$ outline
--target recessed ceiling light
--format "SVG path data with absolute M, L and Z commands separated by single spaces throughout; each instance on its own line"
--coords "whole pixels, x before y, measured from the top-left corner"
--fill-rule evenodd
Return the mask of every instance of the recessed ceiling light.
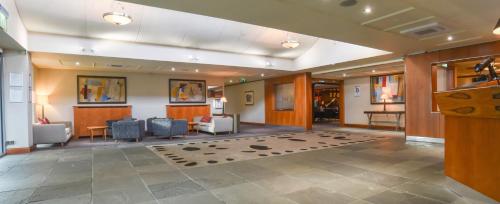
M 172 66 L 171 71 L 175 71 L 175 67 L 173 67 Z
M 260 76 L 263 77 L 266 75 L 263 73 L 261 73 Z
M 299 42 L 295 40 L 288 39 L 288 40 L 282 42 L 281 44 L 284 48 L 291 49 L 295 48 L 299 46 L 300 46 L 300 42 Z
M 198 74 L 199 70 L 200 69 L 195 69 L 195 73 L 196 71 Z
M 78 66 L 81 64 L 77 61 L 76 63 L 75 61 L 75 65 Z
M 455 38 L 454 37 L 450 35 L 450 36 L 447 37 L 448 42 L 449 41 L 451 41 Z
M 372 13 L 372 8 L 370 6 L 366 6 L 368 7 L 365 7 L 363 12 L 366 14 L 368 14 Z
M 345 73 L 344 72 L 342 76 L 345 77 L 348 75 Z
M 377 70 L 372 70 L 372 73 L 375 73 L 376 71 Z
M 108 13 L 104 13 L 103 16 L 104 20 L 110 23 L 117 25 L 124 25 L 128 24 L 132 22 L 132 17 L 127 14 L 123 12 L 106 12 Z
M 494 26 L 493 34 L 498 35 L 500 35 L 500 19 L 499 19 L 495 27 Z
M 233 80 L 229 80 L 229 83 L 233 83 Z

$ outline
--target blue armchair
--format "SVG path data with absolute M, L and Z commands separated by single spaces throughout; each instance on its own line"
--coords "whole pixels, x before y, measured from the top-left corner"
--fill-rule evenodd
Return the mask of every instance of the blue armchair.
M 143 120 L 121 120 L 123 121 L 119 121 L 112 123 L 112 135 L 114 140 L 123 139 L 135 139 L 136 141 L 137 142 L 145 136 L 145 121 Z

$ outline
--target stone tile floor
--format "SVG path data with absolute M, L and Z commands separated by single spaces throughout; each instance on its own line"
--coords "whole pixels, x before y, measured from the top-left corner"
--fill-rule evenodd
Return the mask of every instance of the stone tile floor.
M 55 149 L 28 154 L 7 156 L 0 158 L 0 204 L 18 203 L 107 203 L 202 203 L 206 204 L 215 203 L 341 203 L 361 204 L 424 203 L 497 203 L 443 175 L 443 145 L 418 142 L 406 142 L 402 136 L 393 138 L 354 145 L 259 159 L 186 169 L 179 169 L 167 163 L 145 147 L 142 143 L 137 144 Z M 365 130 L 343 129 L 343 131 L 363 131 Z

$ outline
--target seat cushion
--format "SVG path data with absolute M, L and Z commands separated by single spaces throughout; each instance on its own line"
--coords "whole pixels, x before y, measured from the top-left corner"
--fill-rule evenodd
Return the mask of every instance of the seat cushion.
M 65 128 L 65 133 L 67 134 L 71 134 L 71 129 L 69 128 Z

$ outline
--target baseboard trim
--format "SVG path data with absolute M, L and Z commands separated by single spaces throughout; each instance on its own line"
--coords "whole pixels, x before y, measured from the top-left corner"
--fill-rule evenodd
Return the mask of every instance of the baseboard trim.
M 430 137 L 414 136 L 406 136 L 406 140 L 409 141 L 422 142 L 435 143 L 444 144 L 445 140 L 444 138 L 434 138 Z
M 23 147 L 7 148 L 6 150 L 6 154 L 22 154 L 31 152 L 35 150 L 36 146 L 34 145 L 30 147 Z
M 240 124 L 244 124 L 253 125 L 265 126 L 267 124 L 263 123 L 249 122 L 244 122 L 240 121 Z
M 372 129 L 382 130 L 386 130 L 395 131 L 396 129 L 396 127 L 394 126 L 388 126 L 376 125 L 372 125 Z M 344 125 L 343 123 L 343 127 L 361 128 L 368 129 L 369 129 L 369 126 L 364 124 L 349 124 L 345 123 Z M 405 127 L 400 127 L 400 130 L 403 131 L 405 130 Z

